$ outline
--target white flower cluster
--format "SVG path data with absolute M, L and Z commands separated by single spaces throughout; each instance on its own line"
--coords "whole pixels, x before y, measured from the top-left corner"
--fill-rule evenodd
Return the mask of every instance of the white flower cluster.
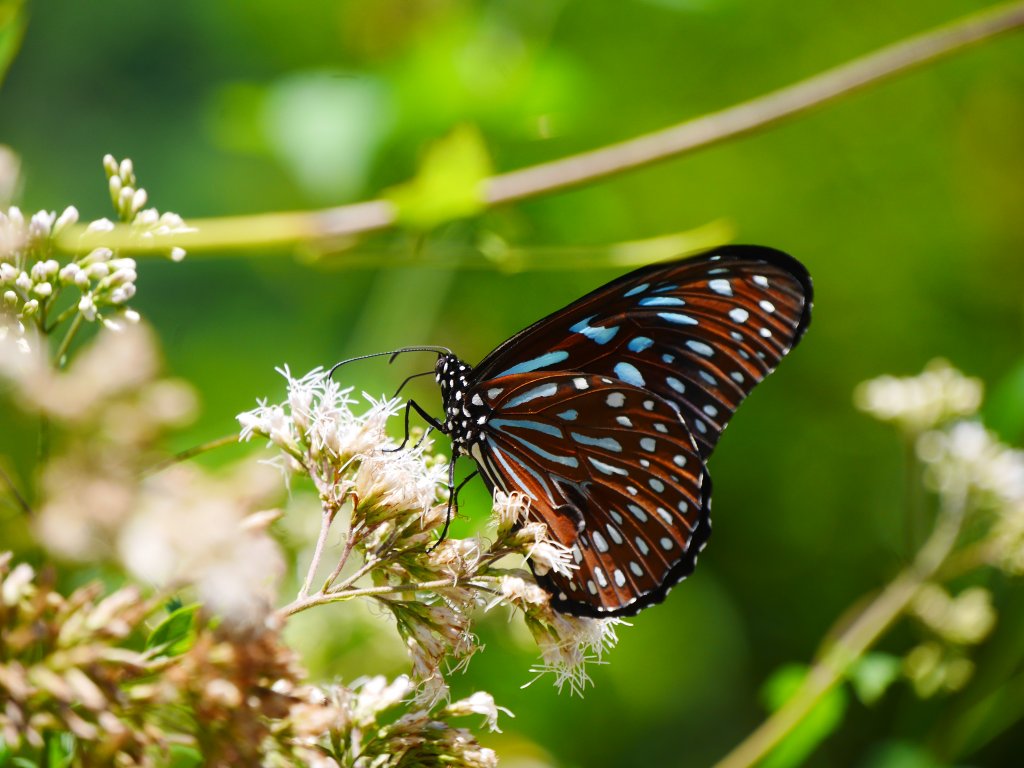
M 0 212 L 0 335 L 16 337 L 23 352 L 29 347 L 28 324 L 34 325 L 44 334 L 49 334 L 63 321 L 75 316 L 89 322 L 100 322 L 116 331 L 121 326 L 115 315 L 130 323 L 138 322 L 139 314 L 126 306 L 136 293 L 137 265 L 134 259 L 120 256 L 111 248 L 101 244 L 63 264 L 56 257 L 56 240 L 77 224 L 79 216 L 76 207 L 70 206 L 59 215 L 51 211 L 40 211 L 27 218 L 16 206 Z M 109 155 L 103 159 L 118 216 L 136 228 L 139 238 L 148 239 L 170 233 L 190 231 L 177 214 L 159 212 L 152 208 L 144 209 L 147 198 L 145 190 L 138 189 L 130 159 L 118 163 Z M 98 219 L 85 227 L 85 236 L 90 242 L 102 241 L 102 234 L 115 228 L 109 219 Z M 186 253 L 180 248 L 172 248 L 169 255 L 179 262 Z
M 855 402 L 858 407 L 881 421 L 892 422 L 909 434 L 914 435 L 948 421 L 974 414 L 981 405 L 983 390 L 980 380 L 965 376 L 943 359 L 936 359 L 929 363 L 922 374 L 912 377 L 882 376 L 862 383 L 855 391 Z
M 496 722 L 500 711 L 511 716 L 507 709 L 497 706 L 489 693 L 481 692 L 447 704 L 439 702 L 423 705 L 422 698 L 414 695 L 416 686 L 408 676 L 400 676 L 390 683 L 382 675 L 358 680 L 349 687 L 337 685 L 323 690 L 306 687 L 306 703 L 293 708 L 292 716 L 299 746 L 309 751 L 307 764 L 317 768 L 337 768 L 341 766 L 365 766 L 369 768 L 398 768 L 415 765 L 443 765 L 452 768 L 494 768 L 498 763 L 496 753 L 490 748 L 482 747 L 469 730 L 452 726 L 447 720 L 481 714 L 488 730 L 501 732 Z
M 972 568 L 985 564 L 1013 575 L 1024 574 L 1024 452 L 1006 445 L 974 418 L 982 402 L 982 383 L 964 375 L 942 360 L 931 362 L 920 376 L 905 378 L 883 377 L 861 384 L 856 395 L 858 406 L 880 419 L 894 424 L 914 440 L 916 454 L 923 467 L 923 482 L 941 501 L 939 514 L 955 525 L 956 535 L 944 557 Z M 931 635 L 912 650 L 904 659 L 903 670 L 921 697 L 961 689 L 973 675 L 974 664 L 968 656 L 969 647 L 981 642 L 991 631 L 997 619 L 990 591 L 972 586 L 953 597 L 940 584 L 930 583 L 921 588 L 909 610 Z
M 448 465 L 442 457 L 429 454 L 430 442 L 422 439 L 402 450 L 385 434 L 386 421 L 400 411 L 399 401 L 366 397 L 370 407 L 361 416 L 353 413 L 352 389 L 339 386 L 319 368 L 296 379 L 285 366 L 278 371 L 287 379 L 288 397 L 280 404 L 261 403 L 255 410 L 238 415 L 243 441 L 261 435 L 281 450 L 288 470 L 310 475 L 324 508 L 324 524 L 306 585 L 312 585 L 320 552 L 336 514 L 343 509 L 350 510 L 342 560 L 319 594 L 300 593 L 297 603 L 336 602 L 349 590 L 359 594 L 355 578 L 373 574 L 373 597 L 391 612 L 412 659 L 414 675 L 421 682 L 426 699 L 436 699 L 447 692 L 440 669 L 445 661 L 463 665 L 479 647 L 471 631 L 471 614 L 480 605 L 507 604 L 521 611 L 542 652 L 543 664 L 537 671 L 553 671 L 557 683 L 579 693 L 589 681 L 585 666 L 614 644 L 617 621 L 576 618 L 553 611 L 549 596 L 525 569 L 501 567 L 510 557 L 529 557 L 536 572 L 569 574 L 576 566 L 568 549 L 550 538 L 546 525 L 529 517 L 529 499 L 521 494 L 495 492 L 491 523 L 493 534 L 489 543 L 478 535 L 462 539 L 449 536 L 439 543 L 436 538 L 448 515 L 446 484 Z M 365 560 L 352 576 L 334 584 L 352 550 Z
M 194 228 L 188 227 L 179 215 L 171 212 L 161 213 L 154 208 L 145 208 L 149 196 L 144 188 L 138 187 L 132 160 L 125 158 L 119 162 L 110 154 L 103 157 L 103 166 L 108 178 L 108 185 L 112 203 L 120 219 L 136 228 L 138 236 L 143 240 L 150 240 L 171 234 L 194 232 Z M 89 232 L 101 232 L 113 229 L 113 223 L 106 219 L 101 219 L 90 224 Z M 183 260 L 186 254 L 185 250 L 179 247 L 172 247 L 169 252 L 170 258 L 176 262 Z

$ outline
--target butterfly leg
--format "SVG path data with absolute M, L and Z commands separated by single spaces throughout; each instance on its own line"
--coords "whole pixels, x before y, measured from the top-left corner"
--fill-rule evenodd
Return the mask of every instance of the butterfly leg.
M 427 413 L 413 400 L 407 401 L 404 413 L 404 438 L 402 442 L 398 447 L 390 449 L 383 449 L 383 452 L 398 452 L 404 449 L 409 440 L 410 409 L 415 409 L 420 416 L 426 421 L 429 426 L 427 430 L 417 443 L 415 447 L 419 446 L 429 433 L 430 429 L 437 429 L 443 433 L 445 431 L 443 425 Z
M 441 534 L 438 540 L 427 549 L 427 553 L 431 552 L 445 540 L 452 518 L 458 511 L 458 494 L 466 484 L 479 473 L 475 470 L 460 482 L 458 486 L 454 488 L 454 471 L 455 461 L 454 457 L 449 467 L 449 480 L 448 484 L 449 492 L 449 497 L 446 518 Z

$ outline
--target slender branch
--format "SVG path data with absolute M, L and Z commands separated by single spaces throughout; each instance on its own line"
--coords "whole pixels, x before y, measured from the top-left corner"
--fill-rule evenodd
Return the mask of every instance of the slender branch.
M 321 588 L 321 592 L 324 593 L 328 591 L 340 575 L 346 564 L 354 548 L 355 540 L 355 532 L 351 527 L 347 535 L 344 550 L 335 568 L 325 581 Z
M 320 593 L 302 599 L 298 599 L 278 610 L 277 615 L 281 618 L 286 618 L 297 613 L 315 606 L 336 602 L 343 602 L 357 597 L 378 596 L 408 592 L 424 591 L 440 589 L 455 586 L 459 583 L 450 578 L 424 582 L 377 586 L 346 590 L 338 592 Z M 490 577 L 482 577 L 478 576 L 473 578 L 474 582 L 481 580 L 488 581 Z
M 857 91 L 1002 34 L 1024 26 L 1024 2 L 1019 1 L 989 8 L 922 34 L 904 40 L 807 79 L 727 109 L 610 146 L 492 177 L 484 183 L 482 194 L 487 205 L 499 205 L 572 187 L 702 149 L 770 126 Z M 87 235 L 84 224 L 67 228 L 58 239 L 58 246 L 69 251 L 87 250 L 99 242 L 109 247 L 164 252 L 173 245 L 193 250 L 242 248 L 344 238 L 386 229 L 398 223 L 397 211 L 389 201 L 380 199 L 312 212 L 286 212 L 188 221 L 195 231 L 141 240 L 138 231 L 129 225 L 117 225 L 113 231 Z
M 928 32 L 904 40 L 795 84 L 729 108 L 615 145 L 499 176 L 490 181 L 486 198 L 489 204 L 503 203 L 569 187 L 707 147 L 769 126 L 1002 33 L 1024 26 L 1024 2 L 1014 2 L 974 14 Z
M 52 321 L 48 327 L 44 329 L 45 334 L 50 334 L 59 326 L 70 317 L 79 311 L 77 304 L 73 303 L 60 313 L 57 318 Z
M 239 440 L 237 433 L 223 436 L 185 450 L 163 460 L 152 466 L 147 472 L 147 474 L 154 474 L 163 470 L 177 463 L 185 461 L 203 453 L 225 446 L 237 443 Z
M 298 594 L 298 600 L 307 598 L 320 563 L 325 545 L 328 538 L 331 526 L 336 516 L 336 510 L 325 509 L 322 514 L 321 526 L 313 555 L 302 587 Z
M 71 343 L 81 326 L 83 321 L 83 315 L 79 312 L 75 317 L 67 331 L 55 355 L 55 363 L 58 369 L 63 368 L 65 359 Z
M 32 509 L 17 487 L 13 479 L 0 464 L 0 479 L 2 479 L 8 488 L 9 493 L 11 497 L 26 515 L 32 515 Z
M 878 595 L 821 656 L 808 673 L 799 690 L 713 768 L 747 768 L 756 764 L 782 741 L 844 677 L 851 664 L 865 653 L 902 614 L 927 581 L 931 578 L 951 553 L 960 531 L 964 508 L 962 501 L 946 511 L 911 565 L 906 568 Z

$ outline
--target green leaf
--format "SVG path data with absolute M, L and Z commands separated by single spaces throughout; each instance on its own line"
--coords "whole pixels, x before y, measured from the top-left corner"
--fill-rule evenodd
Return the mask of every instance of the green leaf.
M 427 230 L 447 221 L 474 215 L 484 210 L 483 183 L 491 173 L 491 164 L 482 136 L 474 126 L 462 125 L 429 147 L 413 180 L 386 190 L 384 194 L 397 208 L 399 222 L 414 229 Z
M 859 700 L 866 705 L 870 706 L 877 702 L 884 694 L 888 687 L 900 677 L 903 662 L 898 657 L 882 653 L 872 653 L 866 655 L 855 663 L 848 672 L 848 677 Z
M 11 756 L 11 752 L 6 743 L 1 737 L 0 739 L 0 768 L 5 768 L 10 760 Z
M 199 751 L 193 748 L 181 745 L 176 745 L 171 747 L 170 752 L 170 761 L 167 768 L 196 768 L 203 765 L 203 756 Z
M 810 712 L 803 719 L 760 764 L 761 768 L 788 768 L 802 764 L 818 745 L 834 731 L 842 721 L 847 705 L 847 695 L 842 688 L 834 688 L 823 696 Z M 785 665 L 777 670 L 766 683 L 762 693 L 764 701 L 772 711 L 776 711 L 798 691 L 805 680 L 808 669 L 805 665 Z
M 24 0 L 0 0 L 0 85 L 2 85 L 5 76 L 19 49 L 27 26 L 27 14 Z
M 940 761 L 921 746 L 908 742 L 890 742 L 883 745 L 872 754 L 864 764 L 864 768 L 948 768 L 948 765 Z
M 173 610 L 153 631 L 147 640 L 146 645 L 147 650 L 158 649 L 163 653 L 169 656 L 176 656 L 188 650 L 194 640 L 195 634 L 195 616 L 200 607 L 200 603 L 194 603 Z
M 984 421 L 1007 442 L 1017 443 L 1024 434 L 1024 360 L 1007 373 L 995 386 L 983 408 Z
M 72 763 L 76 749 L 76 741 L 72 733 L 64 732 L 47 737 L 46 742 L 46 756 L 45 765 L 49 768 L 68 768 Z

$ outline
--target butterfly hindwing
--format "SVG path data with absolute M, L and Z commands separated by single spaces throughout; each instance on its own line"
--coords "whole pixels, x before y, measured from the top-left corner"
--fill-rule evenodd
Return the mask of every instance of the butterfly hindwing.
M 579 371 L 611 377 L 658 395 L 679 410 L 706 460 L 738 405 L 800 339 L 809 321 L 812 291 L 809 275 L 799 262 L 776 250 L 755 246 L 726 246 L 690 259 L 643 268 L 613 281 L 541 320 L 502 344 L 474 369 L 476 380 L 480 381 L 534 371 Z
M 472 453 L 487 483 L 508 492 L 519 490 L 531 498 L 531 517 L 547 524 L 553 538 L 572 551 L 575 567 L 569 576 L 552 572 L 538 575 L 538 581 L 550 592 L 556 609 L 579 615 L 602 616 L 628 615 L 664 598 L 670 587 L 689 574 L 710 532 L 709 513 L 710 483 L 695 441 L 670 402 L 649 391 L 607 377 L 578 373 L 525 373 L 483 382 L 466 393 L 475 404 L 480 399 L 484 416 Z

